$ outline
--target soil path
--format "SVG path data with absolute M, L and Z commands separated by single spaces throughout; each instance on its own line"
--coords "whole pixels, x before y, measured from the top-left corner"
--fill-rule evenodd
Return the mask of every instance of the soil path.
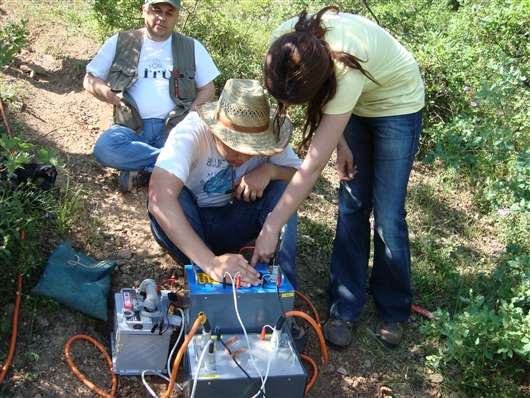
M 113 275 L 113 290 L 137 285 L 145 278 L 164 279 L 172 274 L 181 275 L 181 271 L 152 239 L 146 215 L 146 188 L 124 195 L 117 192 L 116 171 L 100 168 L 91 155 L 93 145 L 99 133 L 109 122 L 111 109 L 83 91 L 82 82 L 85 65 L 98 49 L 99 43 L 72 28 L 69 22 L 56 21 L 53 27 L 39 19 L 37 15 L 29 15 L 30 42 L 28 48 L 19 56 L 15 66 L 4 71 L 2 78 L 6 84 L 16 87 L 18 112 L 11 112 L 12 121 L 22 127 L 24 136 L 33 142 L 57 149 L 66 163 L 65 171 L 61 173 L 59 185 L 80 188 L 84 206 L 83 215 L 73 228 L 71 236 L 73 246 L 96 259 L 117 259 L 119 264 Z M 74 397 L 94 397 L 95 395 L 78 382 L 66 365 L 63 354 L 63 346 L 68 336 L 84 333 L 94 336 L 108 346 L 111 323 L 98 322 L 60 306 L 34 306 L 32 311 L 24 313 L 17 348 L 17 353 L 8 382 L 0 391 L 0 396 L 17 398 Z M 391 368 L 394 374 L 405 371 L 399 364 L 376 364 L 377 358 L 360 344 L 342 352 L 331 352 L 329 367 L 321 370 L 317 383 L 309 397 L 371 397 L 384 395 L 385 369 Z M 316 302 L 322 314 L 325 308 L 325 273 L 316 270 L 325 259 L 307 252 L 304 247 L 312 247 L 310 237 L 301 233 L 302 248 L 298 260 L 299 273 L 303 274 L 302 286 Z M 75 350 L 75 358 L 81 370 L 98 385 L 109 389 L 110 380 L 105 363 L 93 347 L 81 343 Z M 120 397 L 143 397 L 147 394 L 138 377 L 119 377 L 119 391 Z M 11 0 L 0 3 L 0 22 L 18 18 L 23 4 Z M 317 213 L 322 195 L 316 195 L 301 213 L 302 217 Z M 315 358 L 319 358 L 316 340 L 310 338 L 308 353 Z M 152 379 L 158 393 L 164 389 L 165 383 Z M 428 391 L 422 391 L 420 395 L 436 395 Z

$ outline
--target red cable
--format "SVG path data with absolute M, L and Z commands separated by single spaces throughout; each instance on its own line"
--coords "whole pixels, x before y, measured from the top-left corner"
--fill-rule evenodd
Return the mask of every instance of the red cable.
M 309 298 L 299 291 L 295 291 L 295 294 L 299 296 L 310 308 L 312 311 L 314 315 L 314 318 L 319 326 L 321 325 L 321 321 L 317 310 L 316 308 L 310 300 Z
M 316 362 L 310 357 L 304 354 L 300 354 L 300 357 L 305 361 L 312 366 L 313 370 L 313 372 L 311 377 L 305 389 L 305 395 L 307 395 L 313 386 L 315 382 L 318 375 L 318 368 Z
M 0 112 L 2 116 L 5 127 L 6 127 L 7 133 L 9 139 L 13 139 L 13 134 L 11 130 L 7 120 L 7 116 L 5 112 L 2 99 L 0 97 Z
M 2 367 L 0 374 L 0 385 L 4 379 L 13 360 L 16 343 L 18 328 L 19 313 L 21 301 L 22 287 L 23 277 L 21 273 L 17 279 L 17 286 L 15 306 L 13 315 L 12 324 L 12 330 L 9 349 L 8 355 L 6 361 Z
M 428 319 L 433 320 L 437 320 L 438 318 L 433 314 L 429 311 L 415 304 L 412 304 L 411 306 L 411 310 L 423 316 Z
M 186 336 L 174 360 L 170 377 L 170 381 L 166 390 L 161 396 L 160 398 L 169 398 L 173 390 L 174 385 L 177 377 L 179 367 L 188 345 L 195 334 L 199 326 L 206 321 L 206 316 L 202 312 L 199 313 L 190 330 Z
M 103 398 L 112 398 L 116 397 L 117 383 L 117 377 L 112 370 L 112 360 L 105 348 L 100 342 L 90 336 L 81 334 L 72 336 L 68 339 L 64 347 L 64 353 L 66 362 L 76 377 L 85 385 Z M 85 375 L 81 372 L 78 369 L 73 362 L 70 351 L 72 343 L 78 340 L 86 340 L 93 344 L 104 356 L 109 368 L 112 378 L 112 385 L 110 394 L 105 391 L 87 379 Z
M 243 254 L 244 251 L 249 250 L 254 250 L 255 247 L 253 246 L 244 246 L 239 250 L 239 254 Z
M 286 317 L 299 317 L 304 319 L 309 322 L 317 334 L 320 343 L 320 347 L 322 355 L 323 364 L 327 366 L 329 357 L 327 348 L 323 334 L 321 329 L 314 319 L 307 314 L 301 311 L 294 310 L 288 311 L 283 315 Z

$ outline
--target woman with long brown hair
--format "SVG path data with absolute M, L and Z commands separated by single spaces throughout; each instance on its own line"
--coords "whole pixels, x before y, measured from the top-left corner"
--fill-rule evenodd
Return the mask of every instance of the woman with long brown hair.
M 328 342 L 339 347 L 348 346 L 352 340 L 352 324 L 359 317 L 365 301 L 370 247 L 370 213 L 374 212 L 374 263 L 369 284 L 381 321 L 376 326 L 376 334 L 388 346 L 398 346 L 403 334 L 401 323 L 409 318 L 412 299 L 410 279 L 410 251 L 404 204 L 411 167 L 418 146 L 424 100 L 424 88 L 418 66 L 411 54 L 383 28 L 361 16 L 343 13 L 331 5 L 310 16 L 305 12 L 283 24 L 273 32 L 271 45 L 266 57 L 265 70 L 265 84 L 269 92 L 278 102 L 278 112 L 274 123 L 276 129 L 280 128 L 288 105 L 306 104 L 306 118 L 303 143 L 309 144 L 307 154 L 300 169 L 295 173 L 281 199 L 269 216 L 257 240 L 252 262 L 267 260 L 273 255 L 281 228 L 309 194 L 335 148 L 337 152 L 337 169 L 341 182 L 339 192 L 339 213 L 331 262 L 330 298 L 331 302 L 330 317 L 324 328 Z

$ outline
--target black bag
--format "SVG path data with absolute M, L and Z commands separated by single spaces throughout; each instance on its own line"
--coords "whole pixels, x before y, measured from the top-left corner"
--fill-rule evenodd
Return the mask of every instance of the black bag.
M 14 171 L 13 175 L 9 178 L 9 182 L 15 187 L 27 182 L 31 182 L 36 187 L 43 190 L 48 190 L 54 186 L 57 175 L 57 171 L 55 167 L 51 165 L 44 165 L 36 162 L 32 162 L 22 166 Z M 8 180 L 6 172 L 2 171 L 0 174 L 0 180 Z M 5 158 L 0 156 L 0 165 L 4 162 Z

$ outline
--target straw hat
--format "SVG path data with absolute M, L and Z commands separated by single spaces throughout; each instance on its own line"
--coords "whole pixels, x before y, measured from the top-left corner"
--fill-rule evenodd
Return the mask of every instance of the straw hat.
M 225 144 L 234 150 L 248 155 L 264 155 L 268 156 L 282 151 L 288 143 L 292 132 L 292 123 L 287 117 L 280 129 L 278 136 L 273 132 L 273 124 L 272 119 L 275 112 L 271 110 L 262 86 L 255 80 L 241 79 L 230 79 L 226 83 L 218 101 L 204 104 L 197 107 L 198 114 L 210 128 L 211 132 Z

